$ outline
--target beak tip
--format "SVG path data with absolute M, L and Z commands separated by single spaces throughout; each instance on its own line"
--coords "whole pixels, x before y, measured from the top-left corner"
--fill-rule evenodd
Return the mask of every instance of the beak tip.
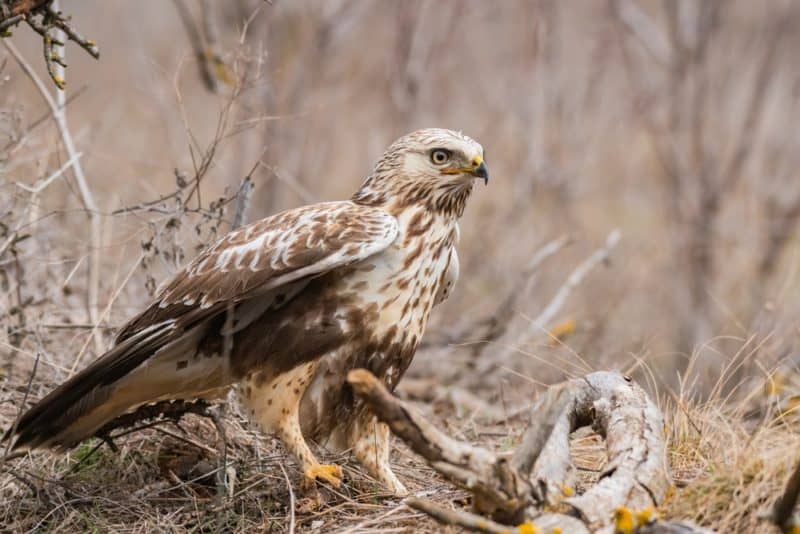
M 488 185 L 489 177 L 488 169 L 483 161 L 474 171 L 474 176 L 478 178 L 483 178 L 485 185 Z

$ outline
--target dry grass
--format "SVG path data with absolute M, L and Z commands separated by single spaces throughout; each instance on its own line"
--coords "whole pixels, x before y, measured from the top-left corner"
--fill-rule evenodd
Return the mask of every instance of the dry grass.
M 66 455 L 38 453 L 15 460 L 3 468 L 0 523 L 12 531 L 44 530 L 149 532 L 156 531 L 245 531 L 267 529 L 276 532 L 288 532 L 290 515 L 288 481 L 297 493 L 300 470 L 284 456 L 278 443 L 256 434 L 237 414 L 227 413 L 228 463 L 236 475 L 229 494 L 220 494 L 215 476 L 220 466 L 214 427 L 208 420 L 189 415 L 181 425 L 144 430 L 116 440 L 120 452 L 113 452 L 99 441 L 89 441 Z M 780 492 L 800 446 L 797 429 L 784 418 L 743 416 L 744 405 L 733 408 L 721 398 L 697 403 L 668 401 L 664 403 L 669 440 L 669 458 L 676 486 L 659 511 L 664 518 L 690 519 L 719 531 L 771 531 L 761 517 Z M 321 487 L 318 494 L 297 494 L 296 523 L 297 531 L 344 532 L 413 531 L 438 529 L 430 520 L 387 495 L 347 457 L 331 457 L 327 459 L 344 465 L 347 483 L 337 492 Z M 469 412 L 444 401 L 418 406 L 454 436 L 499 451 L 511 451 L 517 445 L 526 415 L 490 423 L 475 412 Z M 395 470 L 413 492 L 460 509 L 469 505 L 467 494 L 452 488 L 398 442 L 394 458 Z M 580 477 L 578 492 L 589 486 L 604 467 L 605 454 L 601 438 L 581 430 L 572 445 Z M 11 421 L 25 391 L 3 391 L 2 421 Z
M 726 531 L 764 531 L 758 517 L 776 497 L 797 454 L 797 426 L 785 413 L 796 405 L 799 305 L 797 221 L 800 217 L 798 121 L 797 5 L 775 1 L 763 10 L 744 0 L 726 2 L 708 21 L 687 2 L 448 1 L 368 2 L 213 2 L 223 66 L 215 63 L 218 93 L 208 92 L 174 5 L 156 0 L 112 4 L 99 0 L 63 3 L 84 34 L 97 41 L 103 54 L 97 63 L 77 49 L 67 48 L 68 121 L 97 208 L 98 242 L 60 136 L 40 95 L 4 48 L 0 56 L 0 429 L 10 427 L 20 410 L 97 356 L 118 325 L 143 306 L 153 286 L 231 224 L 231 197 L 251 169 L 255 188 L 249 218 L 311 201 L 348 197 L 388 142 L 411 129 L 433 125 L 461 129 L 485 144 L 493 181 L 476 191 L 461 225 L 461 279 L 454 295 L 435 312 L 426 347 L 413 362 L 408 378 L 427 379 L 482 400 L 500 420 L 488 421 L 477 402 L 452 404 L 464 395 L 430 399 L 419 405 L 454 436 L 498 450 L 511 450 L 525 422 L 524 408 L 545 385 L 597 369 L 625 369 L 662 401 L 670 438 L 670 460 L 677 486 L 662 513 Z M 5 464 L 0 475 L 0 530 L 175 531 L 288 531 L 290 495 L 282 467 L 295 488 L 300 473 L 271 440 L 258 436 L 228 409 L 229 456 L 236 473 L 232 499 L 216 495 L 217 435 L 209 422 L 192 416 L 180 428 L 149 429 L 118 439 L 119 453 L 88 443 L 66 455 L 40 453 Z M 324 491 L 316 510 L 297 492 L 296 530 L 393 532 L 437 527 L 381 491 L 346 457 L 347 485 L 339 492 Z M 593 268 L 542 331 L 535 321 L 573 270 L 617 228 L 623 237 L 607 262 Z M 395 467 L 409 488 L 438 501 L 463 507 L 465 499 L 398 444 Z M 593 436 L 581 436 L 574 446 L 587 485 L 603 463 L 602 448 Z M 12 41 L 46 81 L 38 38 L 19 28 Z M 531 271 L 525 267 L 545 243 L 567 235 L 570 242 Z M 611 8 L 638 5 L 644 20 Z M 778 385 L 765 393 L 762 385 L 776 368 Z M 491 325 L 498 313 L 504 317 L 502 332 Z M 199 4 L 184 2 L 199 22 Z

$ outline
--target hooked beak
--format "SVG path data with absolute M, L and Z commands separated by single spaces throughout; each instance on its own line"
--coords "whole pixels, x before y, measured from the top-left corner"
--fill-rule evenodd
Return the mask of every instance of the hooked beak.
M 477 178 L 483 178 L 485 185 L 488 185 L 489 177 L 488 168 L 479 156 L 476 160 L 480 160 L 477 166 L 472 170 L 471 174 Z
M 482 156 L 478 155 L 472 161 L 472 166 L 463 168 L 454 168 L 441 171 L 444 174 L 468 174 L 476 178 L 482 178 L 488 186 L 489 175 L 487 166 L 483 160 Z

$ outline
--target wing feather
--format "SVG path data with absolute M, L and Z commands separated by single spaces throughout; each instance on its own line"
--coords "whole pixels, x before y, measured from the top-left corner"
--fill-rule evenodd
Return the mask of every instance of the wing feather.
M 250 224 L 228 234 L 215 244 L 202 252 L 160 289 L 153 304 L 123 327 L 117 338 L 118 343 L 150 325 L 171 319 L 177 319 L 191 310 L 217 308 L 220 303 L 237 303 L 301 279 L 318 275 L 339 267 L 363 260 L 387 248 L 398 236 L 398 224 L 395 218 L 381 209 L 344 201 L 320 203 L 286 211 Z

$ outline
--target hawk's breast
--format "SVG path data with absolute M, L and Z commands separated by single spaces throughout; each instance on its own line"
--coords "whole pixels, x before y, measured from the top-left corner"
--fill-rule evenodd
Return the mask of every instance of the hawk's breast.
M 318 439 L 326 437 L 332 429 L 352 416 L 353 398 L 344 381 L 348 371 L 360 367 L 369 369 L 393 388 L 410 363 L 423 334 L 439 288 L 443 282 L 456 236 L 455 225 L 423 209 L 406 211 L 398 216 L 400 232 L 396 240 L 389 248 L 347 269 L 337 281 L 337 293 L 346 297 L 347 306 L 337 311 L 341 318 L 357 315 L 361 321 L 346 343 L 323 358 L 301 406 L 301 420 L 306 433 Z

